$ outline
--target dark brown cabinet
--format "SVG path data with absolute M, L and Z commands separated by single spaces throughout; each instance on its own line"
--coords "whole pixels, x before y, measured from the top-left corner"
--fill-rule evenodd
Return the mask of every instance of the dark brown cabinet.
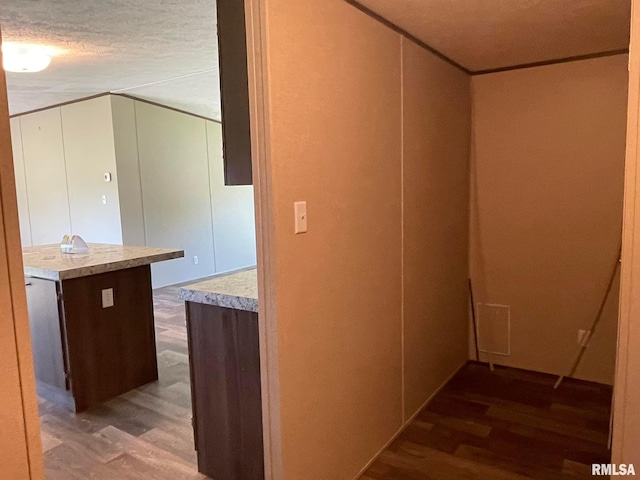
M 149 265 L 59 281 L 28 277 L 25 279 L 35 371 L 39 395 L 72 411 L 83 411 L 101 402 L 158 379 L 150 270 Z M 113 289 L 114 304 L 110 307 L 103 307 L 103 293 L 104 289 Z
M 246 34 L 246 25 L 244 5 L 244 0 L 217 0 L 218 38 L 222 117 L 224 170 L 226 185 L 252 185 L 251 145 Z
M 258 313 L 191 302 L 186 303 L 195 438 L 199 471 L 217 480 L 264 480 L 263 438 L 258 318 Z

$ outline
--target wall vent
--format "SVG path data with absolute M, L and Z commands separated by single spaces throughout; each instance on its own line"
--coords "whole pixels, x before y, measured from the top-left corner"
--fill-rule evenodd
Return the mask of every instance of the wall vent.
M 478 339 L 479 351 L 486 353 L 490 351 L 493 354 L 507 356 L 511 355 L 510 342 L 510 307 L 505 305 L 489 304 L 481 303 L 477 305 L 479 338 Z

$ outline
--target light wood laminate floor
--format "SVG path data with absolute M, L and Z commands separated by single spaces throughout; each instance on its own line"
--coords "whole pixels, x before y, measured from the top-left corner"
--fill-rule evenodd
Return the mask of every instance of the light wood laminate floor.
M 126 480 L 130 479 L 177 480 L 207 479 L 197 471 L 191 423 L 191 407 L 184 304 L 179 299 L 177 287 L 169 287 L 154 291 L 155 316 L 159 371 L 159 381 L 144 386 L 120 396 L 86 412 L 75 415 L 40 398 L 39 402 L 46 475 L 47 480 L 93 479 Z

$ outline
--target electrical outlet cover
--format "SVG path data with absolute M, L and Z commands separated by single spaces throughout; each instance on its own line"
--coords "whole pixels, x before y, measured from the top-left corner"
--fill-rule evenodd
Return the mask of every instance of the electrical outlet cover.
M 108 288 L 110 289 L 103 289 L 102 292 L 102 308 L 109 308 L 114 306 L 114 293 L 113 288 Z

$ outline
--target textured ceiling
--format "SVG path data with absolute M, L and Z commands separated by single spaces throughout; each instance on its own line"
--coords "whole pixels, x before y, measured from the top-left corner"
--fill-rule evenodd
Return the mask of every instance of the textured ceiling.
M 48 44 L 64 50 L 46 71 L 35 74 L 8 73 L 10 111 L 15 114 L 109 91 L 121 92 L 215 119 L 220 119 L 220 103 L 216 35 L 215 0 L 2 0 L 0 7 L 0 24 L 3 30 L 3 40 Z M 358 0 L 361 4 L 392 22 L 469 70 L 475 71 L 627 48 L 629 34 L 630 0 Z
M 44 72 L 33 74 L 7 73 L 11 115 L 110 91 L 118 91 L 215 119 L 220 119 L 220 102 L 217 51 L 215 0 L 2 0 L 0 4 L 0 22 L 4 41 L 45 44 L 60 48 L 62 52 Z
M 366 7 L 409 33 L 470 71 L 478 71 L 629 48 L 630 0 L 356 0 L 359 4 Z

